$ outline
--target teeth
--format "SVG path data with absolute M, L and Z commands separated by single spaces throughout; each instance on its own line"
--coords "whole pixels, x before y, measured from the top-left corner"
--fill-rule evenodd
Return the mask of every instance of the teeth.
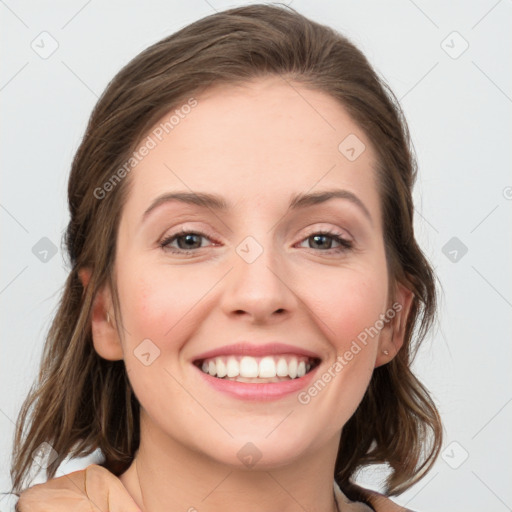
M 288 374 L 291 379 L 293 379 L 297 377 L 297 371 L 298 365 L 297 360 L 298 359 L 294 358 L 292 359 L 291 359 L 288 365 Z
M 278 378 L 286 378 L 293 379 L 303 377 L 312 367 L 311 361 L 307 357 L 289 356 L 265 356 L 261 358 L 256 358 L 248 356 L 231 356 L 227 357 L 219 357 L 206 360 L 202 362 L 201 368 L 204 373 L 221 378 L 228 378 L 253 379 L 257 378 L 262 379 L 271 379 L 272 382 L 276 382 Z
M 224 362 L 221 358 L 217 358 L 215 362 L 216 368 L 216 373 L 217 377 L 222 378 L 226 376 L 227 374 L 227 368 Z
M 240 369 L 238 361 L 233 357 L 229 357 L 227 361 L 227 377 L 234 377 L 239 376 L 239 373 Z M 215 373 L 211 373 L 211 375 L 215 375 Z
M 276 370 L 277 376 L 282 377 L 288 376 L 288 365 L 285 359 L 281 358 L 278 361 Z
M 261 378 L 272 378 L 276 376 L 276 366 L 273 358 L 269 356 L 261 359 L 259 366 L 259 372 L 258 376 Z
M 249 378 L 258 377 L 259 369 L 258 362 L 254 358 L 246 356 L 242 358 L 240 362 L 240 366 L 239 375 L 242 377 Z

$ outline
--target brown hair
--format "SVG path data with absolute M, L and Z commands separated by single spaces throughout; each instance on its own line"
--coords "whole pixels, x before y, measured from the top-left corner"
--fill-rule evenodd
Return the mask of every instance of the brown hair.
M 119 475 L 130 466 L 139 443 L 139 404 L 131 389 L 122 361 L 107 361 L 98 356 L 92 345 L 90 314 L 94 296 L 105 283 L 110 283 L 117 310 L 120 306 L 112 276 L 118 225 L 131 180 L 122 180 L 100 200 L 95 193 L 119 170 L 139 145 L 144 135 L 164 114 L 215 83 L 241 83 L 259 77 L 273 75 L 325 92 L 340 102 L 372 142 L 378 156 L 377 174 L 380 190 L 384 236 L 391 283 L 402 282 L 415 293 L 402 348 L 391 362 L 376 369 L 361 404 L 343 429 L 334 476 L 343 491 L 354 499 L 359 498 L 351 480 L 357 470 L 368 464 L 383 463 L 390 467 L 386 493 L 399 494 L 421 478 L 431 467 L 440 451 L 442 432 L 440 418 L 431 397 L 409 368 L 417 348 L 433 322 L 436 306 L 435 279 L 431 268 L 414 239 L 412 192 L 416 171 L 407 125 L 396 97 L 378 76 L 360 50 L 333 29 L 311 21 L 290 8 L 265 5 L 252 5 L 219 12 L 193 23 L 146 49 L 129 63 L 113 79 L 94 108 L 83 139 L 73 161 L 68 187 L 70 218 L 65 239 L 72 268 L 67 279 L 60 305 L 48 334 L 38 381 L 25 401 L 18 419 L 11 471 L 14 491 L 21 491 L 32 464 L 31 454 L 42 442 L 48 442 L 59 455 L 46 471 L 50 479 L 66 456 L 85 456 L 99 447 L 105 457 L 104 467 Z M 83 268 L 91 268 L 91 279 L 84 290 L 77 272 Z

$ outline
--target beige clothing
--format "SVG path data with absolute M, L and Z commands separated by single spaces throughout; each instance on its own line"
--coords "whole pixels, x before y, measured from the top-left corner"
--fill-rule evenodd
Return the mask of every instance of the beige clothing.
M 368 496 L 373 508 L 373 509 L 361 502 L 354 502 L 349 500 L 341 490 L 336 482 L 334 482 L 335 495 L 340 512 L 374 512 L 374 510 L 377 512 L 413 512 L 392 502 L 389 498 L 372 491 L 365 491 Z

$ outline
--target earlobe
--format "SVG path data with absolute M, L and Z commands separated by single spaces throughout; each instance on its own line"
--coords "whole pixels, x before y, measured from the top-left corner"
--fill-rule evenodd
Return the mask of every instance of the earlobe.
M 89 268 L 83 267 L 78 271 L 78 275 L 83 287 L 84 293 L 86 289 L 90 280 L 91 274 L 91 269 Z
M 122 360 L 123 356 L 122 345 L 119 336 L 113 311 L 113 305 L 111 293 L 109 284 L 99 290 L 93 300 L 91 315 L 91 328 L 93 343 L 95 350 L 102 358 L 113 361 Z M 90 279 L 91 275 L 90 269 L 82 268 L 79 272 L 80 279 L 85 290 Z
M 395 300 L 388 312 L 394 311 L 394 316 L 382 331 L 379 340 L 379 352 L 376 358 L 375 367 L 381 366 L 389 362 L 395 357 L 402 346 L 405 340 L 407 322 L 413 301 L 414 297 L 414 293 L 402 283 L 398 283 L 395 295 Z
M 91 315 L 93 343 L 96 351 L 99 355 L 105 359 L 113 361 L 123 359 L 122 345 L 119 336 L 114 316 L 110 292 L 107 286 L 99 292 L 95 298 Z

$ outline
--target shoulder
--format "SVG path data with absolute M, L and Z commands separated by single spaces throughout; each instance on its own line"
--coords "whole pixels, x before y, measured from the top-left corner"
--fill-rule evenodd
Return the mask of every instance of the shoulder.
M 376 512 L 413 512 L 413 511 L 405 507 L 399 505 L 395 503 L 387 497 L 377 492 L 362 488 L 358 486 L 358 489 L 367 499 Z
M 352 483 L 350 488 L 359 495 L 361 500 L 366 501 L 368 505 L 364 505 L 360 500 L 356 503 L 349 500 L 343 493 L 337 484 L 335 482 L 336 493 L 342 502 L 355 506 L 364 507 L 360 510 L 370 510 L 369 504 L 375 512 L 414 512 L 409 509 L 395 503 L 389 498 L 375 491 L 365 489 Z

